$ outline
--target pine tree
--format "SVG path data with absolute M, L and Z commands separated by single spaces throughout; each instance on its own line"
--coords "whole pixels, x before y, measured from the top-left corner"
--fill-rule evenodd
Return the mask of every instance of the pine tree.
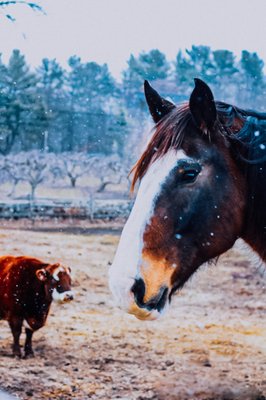
M 179 91 L 180 91 L 187 94 L 190 92 L 193 85 L 193 79 L 196 75 L 196 73 L 194 65 L 188 58 L 184 56 L 181 50 L 177 53 L 175 64 L 175 81 L 177 85 Z
M 258 57 L 257 53 L 251 53 L 245 50 L 242 53 L 240 63 L 240 73 L 241 71 L 240 80 L 243 92 L 245 90 L 245 98 L 241 99 L 245 106 L 252 107 L 256 107 L 258 102 L 264 102 L 264 98 L 265 82 L 263 70 L 264 64 L 263 60 Z M 256 93 L 256 96 L 253 95 Z
M 123 73 L 123 89 L 125 96 L 126 103 L 129 108 L 134 109 L 134 113 L 146 111 L 146 107 L 143 95 L 143 82 L 145 79 L 151 81 L 166 79 L 169 74 L 170 66 L 164 54 L 156 49 L 154 49 L 148 52 L 143 52 L 136 58 L 132 53 L 128 61 L 128 68 Z
M 199 77 L 208 83 L 212 83 L 214 80 L 214 72 L 215 74 L 214 67 L 212 61 L 211 55 L 211 51 L 210 47 L 206 46 L 197 46 L 193 45 L 191 49 L 192 50 L 186 50 L 186 54 L 187 53 L 189 57 L 189 61 L 193 69 L 194 69 L 195 77 Z
M 38 85 L 37 86 L 39 95 L 42 99 L 49 124 L 44 132 L 44 151 L 53 150 L 58 150 L 58 144 L 61 148 L 60 140 L 61 140 L 59 132 L 63 132 L 64 128 L 67 106 L 67 95 L 64 84 L 65 82 L 65 71 L 55 59 L 50 60 L 46 58 L 43 58 L 41 66 L 37 70 Z
M 41 66 L 37 70 L 38 86 L 41 90 L 42 95 L 45 100 L 46 105 L 47 109 L 52 108 L 57 104 L 58 100 L 63 97 L 62 94 L 62 90 L 64 83 L 64 70 L 55 59 L 50 60 L 46 58 L 43 58 Z
M 100 65 L 95 62 L 82 63 L 79 57 L 74 56 L 69 59 L 69 65 L 71 68 L 68 79 L 71 99 L 75 107 L 87 111 L 101 111 L 104 109 L 106 101 L 111 97 L 115 95 L 115 81 L 111 76 L 107 64 Z
M 6 67 L 1 64 L 2 73 L 0 79 L 0 85 L 1 89 L 0 98 L 1 110 L 0 129 L 1 133 L 0 154 L 8 154 L 16 141 L 17 149 L 22 149 L 27 150 L 41 144 L 43 140 L 43 131 L 47 120 L 44 108 L 36 89 L 36 77 L 29 69 L 22 54 L 18 50 L 14 50 Z
M 142 79 L 146 79 L 150 81 L 161 79 L 166 79 L 168 75 L 170 67 L 165 55 L 157 49 L 154 49 L 147 53 L 141 53 L 138 60 L 139 64 L 140 72 Z
M 110 118 L 109 114 L 112 101 L 117 95 L 117 91 L 115 82 L 110 73 L 106 64 L 100 65 L 95 62 L 82 63 L 79 57 L 74 56 L 69 59 L 69 65 L 71 69 L 68 76 L 69 98 L 69 103 L 70 117 L 68 127 L 68 135 L 67 142 L 70 146 L 64 150 L 77 147 L 75 150 L 83 149 L 91 152 L 98 152 L 100 147 L 104 151 L 111 152 L 110 143 L 106 142 L 105 137 L 108 130 Z
M 225 100 L 228 102 L 234 102 L 235 98 L 238 88 L 239 84 L 238 77 L 238 69 L 236 65 L 235 56 L 231 51 L 225 50 L 217 50 L 212 52 L 213 58 L 213 66 L 215 70 L 214 81 L 216 88 L 217 95 L 218 95 L 220 100 Z

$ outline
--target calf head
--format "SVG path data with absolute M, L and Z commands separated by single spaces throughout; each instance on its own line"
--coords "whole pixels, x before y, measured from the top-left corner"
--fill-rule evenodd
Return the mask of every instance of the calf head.
M 44 283 L 45 290 L 47 297 L 53 300 L 60 302 L 65 302 L 73 300 L 74 296 L 71 287 L 71 275 L 70 277 L 71 269 L 58 263 L 56 264 L 48 265 L 36 271 L 36 275 L 39 280 Z

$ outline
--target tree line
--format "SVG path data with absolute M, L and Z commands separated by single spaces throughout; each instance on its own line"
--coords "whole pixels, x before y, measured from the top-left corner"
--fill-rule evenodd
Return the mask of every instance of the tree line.
M 104 155 L 89 155 L 84 153 L 64 152 L 59 154 L 39 152 L 38 150 L 17 153 L 12 153 L 6 156 L 0 157 L 0 185 L 11 184 L 7 197 L 14 199 L 19 199 L 17 196 L 17 188 L 20 183 L 27 183 L 30 192 L 23 199 L 35 200 L 36 189 L 40 186 L 60 188 L 66 185 L 74 189 L 80 185 L 80 181 L 85 178 L 86 185 L 82 184 L 82 189 L 85 198 L 91 197 L 98 193 L 103 193 L 109 185 L 116 186 L 121 184 L 128 194 L 130 183 L 128 175 L 129 167 L 118 155 L 102 156 Z
M 177 103 L 186 100 L 193 86 L 193 77 L 200 77 L 211 85 L 217 99 L 233 103 L 243 107 L 264 109 L 265 82 L 264 63 L 257 54 L 243 50 L 239 60 L 230 50 L 213 50 L 207 46 L 193 46 L 188 50 L 178 52 L 175 61 L 168 61 L 165 54 L 157 49 L 130 56 L 126 68 L 122 73 L 122 81 L 118 82 L 112 77 L 107 64 L 101 65 L 92 61 L 83 61 L 77 56 L 70 56 L 66 69 L 54 59 L 43 58 L 40 66 L 33 70 L 19 50 L 14 49 L 7 64 L 0 60 L 0 154 L 6 155 L 12 152 L 30 151 L 36 149 L 46 152 L 60 153 L 65 152 L 83 152 L 93 154 L 116 154 L 130 156 L 132 152 L 128 151 L 130 141 L 134 144 L 131 132 L 140 131 L 144 120 L 148 115 L 142 89 L 144 79 L 148 79 L 161 94 Z

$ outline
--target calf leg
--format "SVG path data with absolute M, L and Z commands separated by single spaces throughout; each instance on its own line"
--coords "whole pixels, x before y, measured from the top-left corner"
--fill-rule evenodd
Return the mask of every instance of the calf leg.
M 32 337 L 34 332 L 39 329 L 44 325 L 45 319 L 41 318 L 36 319 L 35 317 L 27 317 L 25 322 L 26 328 L 25 326 L 26 338 L 24 349 L 25 353 L 25 358 L 32 356 L 34 356 L 34 353 L 32 349 Z
M 28 328 L 25 329 L 26 335 L 26 339 L 24 348 L 25 354 L 25 358 L 29 357 L 33 357 L 34 355 L 34 353 L 32 349 L 32 340 L 33 330 Z
M 22 326 L 23 320 L 19 317 L 14 316 L 8 321 L 13 335 L 13 347 L 12 345 L 13 354 L 14 356 L 21 357 L 21 353 L 19 341 L 20 335 L 22 330 Z

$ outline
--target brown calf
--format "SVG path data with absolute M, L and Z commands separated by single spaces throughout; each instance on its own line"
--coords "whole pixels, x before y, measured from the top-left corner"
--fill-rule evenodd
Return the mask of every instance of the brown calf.
M 73 300 L 73 295 L 71 287 L 70 269 L 59 264 L 48 264 L 34 258 L 21 256 L 22 257 L 4 256 L 0 258 L 0 319 L 4 319 L 8 321 L 13 335 L 13 355 L 21 357 L 21 353 L 19 340 L 22 329 L 23 321 L 26 326 L 26 339 L 24 348 L 25 352 L 25 357 L 33 355 L 32 344 L 32 338 L 33 332 L 44 326 L 53 299 L 61 302 Z

